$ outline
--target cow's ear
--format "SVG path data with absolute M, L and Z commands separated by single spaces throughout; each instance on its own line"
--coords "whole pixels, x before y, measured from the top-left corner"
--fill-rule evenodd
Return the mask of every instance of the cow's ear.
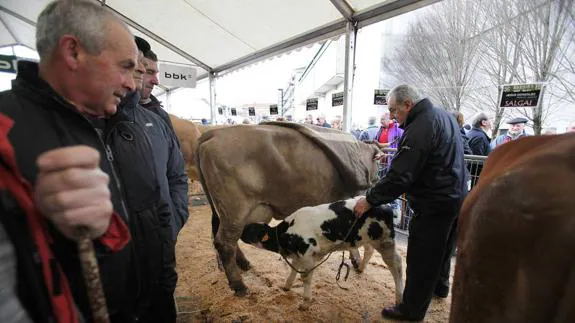
M 266 232 L 265 234 L 261 240 L 261 242 L 267 242 L 265 241 L 269 240 L 269 236 Z

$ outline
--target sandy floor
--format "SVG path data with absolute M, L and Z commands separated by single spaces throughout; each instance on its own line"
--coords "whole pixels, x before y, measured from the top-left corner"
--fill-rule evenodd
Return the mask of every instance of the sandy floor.
M 180 234 L 176 251 L 178 265 L 179 281 L 176 293 L 180 322 L 388 322 L 383 320 L 380 313 L 383 306 L 393 305 L 394 299 L 394 283 L 379 254 L 376 252 L 365 272 L 359 275 L 351 269 L 348 281 L 340 281 L 340 285 L 348 290 L 338 287 L 335 278 L 341 259 L 341 253 L 335 253 L 315 271 L 312 291 L 314 299 L 309 310 L 299 310 L 299 306 L 303 301 L 303 288 L 299 277 L 291 291 L 286 292 L 281 289 L 289 272 L 289 268 L 277 254 L 254 248 L 240 242 L 240 246 L 252 265 L 252 269 L 243 274 L 244 281 L 249 289 L 249 295 L 243 298 L 235 297 L 229 288 L 224 272 L 217 269 L 215 250 L 212 246 L 211 233 L 211 214 L 208 206 L 195 206 L 190 208 L 190 219 Z M 424 322 L 447 322 L 449 312 L 450 300 L 434 299 Z M 405 258 L 405 249 L 401 246 L 400 252 Z

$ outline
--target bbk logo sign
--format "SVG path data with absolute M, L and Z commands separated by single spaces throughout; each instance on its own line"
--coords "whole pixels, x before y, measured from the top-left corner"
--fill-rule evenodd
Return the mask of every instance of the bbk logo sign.
M 161 63 L 159 67 L 160 71 L 160 84 L 166 86 L 174 86 L 188 88 L 196 88 L 196 82 L 197 72 L 195 68 L 187 66 L 164 63 Z
M 0 72 L 15 73 L 17 72 L 17 57 L 14 56 L 0 55 Z

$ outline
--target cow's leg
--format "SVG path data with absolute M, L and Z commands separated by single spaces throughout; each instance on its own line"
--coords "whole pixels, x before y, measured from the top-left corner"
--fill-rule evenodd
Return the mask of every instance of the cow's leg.
M 402 266 L 402 257 L 398 254 L 394 243 L 386 243 L 377 248 L 392 275 L 395 283 L 395 292 L 396 304 L 400 304 L 402 302 L 404 286 Z
M 239 247 L 236 242 L 236 262 L 240 269 L 241 269 L 244 271 L 246 271 L 250 269 L 251 267 L 250 263 L 245 256 L 240 247 Z
M 294 282 L 297 274 L 296 269 L 295 271 L 292 267 L 290 274 L 287 279 L 284 287 L 282 287 L 283 290 L 288 291 L 290 290 L 293 285 Z
M 349 250 L 350 254 L 350 259 L 354 269 L 358 270 L 361 260 L 360 254 L 358 249 L 356 248 L 354 248 Z
M 306 273 L 301 275 L 301 276 L 303 280 L 304 292 L 304 301 L 308 302 L 312 300 L 312 293 L 311 288 L 312 290 L 312 284 L 313 270 Z
M 364 256 L 361 262 L 361 263 L 357 269 L 360 273 L 364 271 L 370 259 L 371 259 L 374 252 L 374 249 L 372 245 L 368 244 L 364 245 Z
M 235 260 L 238 240 L 241 235 L 242 228 L 238 229 L 231 226 L 226 226 L 222 222 L 223 227 L 218 231 L 214 240 L 214 244 L 222 262 L 226 276 L 228 280 L 230 288 L 234 291 L 236 296 L 243 296 L 247 295 L 247 288 L 243 282 L 240 271 Z

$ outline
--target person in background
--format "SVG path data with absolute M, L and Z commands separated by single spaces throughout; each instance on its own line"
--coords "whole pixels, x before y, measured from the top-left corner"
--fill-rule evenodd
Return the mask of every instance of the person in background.
M 491 122 L 485 113 L 479 113 L 474 117 L 472 122 L 473 128 L 468 132 L 469 146 L 473 155 L 482 156 L 487 156 L 491 151 L 490 142 L 491 140 L 487 132 L 491 130 Z M 470 188 L 473 188 L 477 183 L 477 181 L 481 173 L 483 166 L 483 162 L 472 161 L 468 166 L 471 176 L 471 184 Z
M 339 115 L 337 115 L 332 122 L 332 128 L 342 131 L 343 130 L 342 117 Z
M 455 229 L 453 225 L 467 191 L 465 179 L 465 165 L 460 128 L 453 117 L 446 110 L 434 107 L 429 99 L 422 98 L 415 88 L 408 85 L 399 85 L 389 92 L 388 101 L 390 113 L 401 125 L 404 131 L 398 150 L 391 163 L 388 173 L 373 187 L 367 190 L 365 197 L 357 201 L 354 210 L 356 216 L 360 216 L 372 207 L 391 202 L 404 192 L 414 213 L 410 223 L 407 256 L 407 277 L 402 303 L 396 306 L 382 309 L 383 318 L 401 320 L 418 321 L 423 320 L 433 295 L 440 297 L 447 297 L 449 290 L 449 269 L 451 258 L 451 248 L 455 239 Z
M 491 152 L 490 143 L 491 139 L 488 134 L 492 127 L 491 123 L 489 119 L 485 113 L 478 113 L 473 119 L 472 125 L 472 129 L 468 132 L 468 136 L 469 140 L 468 143 L 473 155 L 486 156 Z
M 472 155 L 472 152 L 469 146 L 468 141 L 469 140 L 463 127 L 464 123 L 464 116 L 461 112 L 457 112 L 457 111 L 452 113 L 456 120 L 460 128 L 460 132 L 463 140 L 464 148 L 464 154 L 468 155 Z
M 325 115 L 321 114 L 320 114 L 317 119 L 317 125 L 323 127 L 327 128 L 331 128 L 332 126 L 328 123 L 327 123 Z
M 175 269 L 175 243 L 177 235 L 188 218 L 187 205 L 187 178 L 184 167 L 184 161 L 177 143 L 177 139 L 168 126 L 159 115 L 139 105 L 146 67 L 143 53 L 150 50 L 150 43 L 139 37 L 135 37 L 135 43 L 140 51 L 134 76 L 136 90 L 127 94 L 118 107 L 118 113 L 108 119 L 101 129 L 107 143 L 116 156 L 115 161 L 120 175 L 123 179 L 128 208 L 134 216 L 133 234 L 139 263 L 140 277 L 138 284 L 140 291 L 136 306 L 135 315 L 140 322 L 176 322 L 176 311 L 173 294 L 176 286 L 177 276 Z M 92 121 L 96 126 L 100 126 L 100 122 Z M 131 134 L 132 138 L 125 138 L 127 133 Z
M 575 121 L 573 121 L 567 129 L 567 132 L 575 132 Z
M 497 137 L 492 141 L 490 145 L 492 150 L 499 146 L 505 143 L 527 136 L 524 129 L 528 120 L 522 117 L 517 117 L 510 120 L 506 123 L 510 125 L 510 127 L 506 134 L 503 134 Z
M 382 144 L 387 144 L 391 148 L 397 148 L 399 144 L 399 140 L 403 134 L 403 129 L 400 128 L 398 123 L 394 120 L 390 120 L 390 116 L 389 113 L 385 113 L 381 116 L 380 123 L 380 127 L 376 135 L 375 140 Z
M 139 116 L 140 122 L 150 134 L 156 151 L 156 164 L 160 166 L 160 172 L 162 180 L 162 188 L 164 199 L 169 201 L 172 217 L 173 238 L 175 242 L 179 232 L 187 221 L 189 216 L 188 207 L 188 182 L 184 167 L 185 163 L 179 145 L 179 141 L 168 114 L 163 108 L 161 104 L 151 93 L 158 82 L 158 58 L 147 41 L 136 35 L 135 39 L 139 49 L 143 55 L 140 60 L 145 70 L 138 92 L 139 98 L 139 105 L 132 103 L 137 107 L 135 116 Z M 140 106 L 159 116 L 168 129 L 164 130 L 160 123 L 151 116 L 142 112 Z M 207 120 L 203 117 L 202 124 L 207 125 Z M 165 140 L 157 136 L 164 136 Z M 174 141 L 176 146 L 171 146 Z M 165 151 L 166 146 L 169 150 Z M 158 156 L 160 152 L 164 153 Z
M 379 127 L 376 124 L 376 117 L 373 116 L 368 118 L 368 127 L 364 130 L 361 132 L 359 140 L 365 142 L 370 142 L 375 140 L 378 132 Z
M 147 109 L 148 109 L 160 116 L 164 122 L 168 125 L 174 135 L 175 133 L 172 123 L 167 112 L 163 108 L 161 103 L 152 93 L 155 86 L 159 84 L 158 73 L 159 75 L 158 60 L 157 55 L 150 49 L 142 54 L 144 54 L 143 62 L 146 68 L 146 72 L 143 78 L 143 86 L 140 92 L 141 95 L 140 100 L 140 105 Z
M 304 123 L 307 124 L 314 124 L 313 121 L 313 116 L 310 114 L 308 114 L 305 118 Z

